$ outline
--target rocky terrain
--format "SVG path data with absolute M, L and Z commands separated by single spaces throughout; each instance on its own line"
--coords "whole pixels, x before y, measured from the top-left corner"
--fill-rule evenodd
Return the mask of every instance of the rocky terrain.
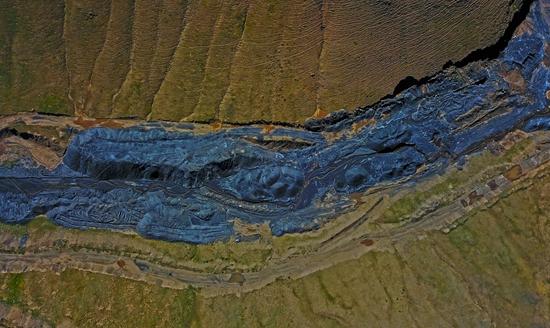
M 125 324 L 167 326 L 290 326 L 295 327 L 346 326 L 361 327 L 365 322 L 389 327 L 413 324 L 420 326 L 524 326 L 545 327 L 550 317 L 549 229 L 549 136 L 547 132 L 533 134 L 513 133 L 484 152 L 471 158 L 468 164 L 409 187 L 379 191 L 356 198 L 358 209 L 336 219 L 319 231 L 276 237 L 264 233 L 257 241 L 193 245 L 144 239 L 138 236 L 100 230 L 84 231 L 54 226 L 44 218 L 35 219 L 26 225 L 2 225 L 0 257 L 0 300 L 13 307 L 12 312 L 37 314 L 31 320 L 65 326 L 117 326 Z M 30 321 L 31 315 L 17 314 Z
M 519 9 L 521 21 L 509 24 L 494 47 L 475 53 L 420 82 L 408 79 L 398 85 L 396 95 L 370 105 L 301 120 L 302 127 L 255 123 L 245 126 L 218 122 L 211 124 L 142 120 L 108 112 L 107 118 L 83 118 L 87 101 L 117 101 L 118 95 L 107 97 L 90 84 L 83 107 L 76 112 L 68 105 L 66 115 L 12 113 L 0 119 L 0 326 L 118 327 L 122 326 L 195 327 L 549 327 L 550 315 L 550 0 L 537 0 Z M 108 39 L 112 25 L 126 24 L 120 15 L 108 23 L 105 44 L 121 47 L 123 39 Z M 227 3 L 188 3 L 186 26 L 193 21 L 192 13 L 204 5 L 225 7 Z M 259 5 L 247 4 L 247 18 L 238 51 Z M 329 17 L 337 11 L 331 3 L 319 3 Z M 394 2 L 375 2 L 390 12 Z M 111 15 L 120 11 L 121 1 L 111 6 Z M 87 12 L 91 21 L 99 18 L 95 9 Z M 472 1 L 454 2 L 454 6 L 474 5 Z M 70 11 L 65 7 L 64 35 Z M 106 59 L 104 46 L 96 63 Z M 225 20 L 221 14 L 212 33 Z M 280 3 L 268 4 L 271 14 Z
M 511 21 L 525 13 L 530 1 L 504 0 L 464 1 L 460 0 L 352 1 L 287 0 L 269 1 L 241 0 L 216 1 L 174 0 L 53 0 L 40 2 L 4 1 L 0 4 L 0 114 L 30 111 L 93 117 L 132 117 L 168 120 L 243 122 L 259 121 L 301 123 L 310 116 L 321 116 L 341 108 L 351 109 L 373 103 L 389 93 L 407 76 L 419 79 L 437 72 L 447 63 L 460 61 L 476 49 L 483 49 L 499 43 Z
M 195 124 L 141 123 L 125 128 L 94 128 L 77 133 L 69 143 L 60 164 L 51 171 L 25 158 L 0 171 L 0 207 L 4 222 L 23 223 L 40 214 L 47 214 L 53 221 L 66 227 L 134 230 L 144 236 L 172 241 L 204 243 L 241 237 L 234 227 L 236 219 L 245 224 L 267 224 L 274 235 L 316 229 L 333 217 L 350 210 L 352 195 L 382 185 L 417 180 L 455 163 L 464 161 L 465 157 L 515 129 L 531 132 L 549 127 L 547 83 L 550 79 L 550 55 L 547 50 L 550 31 L 545 9 L 537 3 L 527 21 L 496 59 L 471 63 L 463 68 L 447 69 L 420 86 L 411 87 L 395 97 L 351 113 L 337 112 L 325 118 L 306 120 L 307 130 L 274 127 L 270 129 L 252 126 L 221 129 L 214 132 L 195 132 Z

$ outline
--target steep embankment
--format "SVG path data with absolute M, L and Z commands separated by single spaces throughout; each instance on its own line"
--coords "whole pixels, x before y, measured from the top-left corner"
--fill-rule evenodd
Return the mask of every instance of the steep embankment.
M 459 61 L 473 50 L 495 44 L 524 0 L 489 0 L 478 1 L 438 0 L 376 1 L 371 0 L 355 1 L 286 0 L 270 1 L 240 0 L 217 1 L 179 0 L 56 0 L 43 2 L 7 1 L 0 3 L 0 114 L 33 110 L 44 112 L 102 117 L 148 117 L 152 119 L 241 122 L 259 121 L 301 122 L 306 118 L 342 108 L 352 108 L 374 102 L 392 91 L 405 76 L 421 77 L 433 74 L 449 61 Z

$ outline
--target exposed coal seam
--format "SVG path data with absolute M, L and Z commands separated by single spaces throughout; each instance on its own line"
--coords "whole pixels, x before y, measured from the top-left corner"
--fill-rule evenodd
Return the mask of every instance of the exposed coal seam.
M 20 131 L 14 128 L 4 128 L 0 130 L 0 139 L 7 138 L 13 136 L 18 137 L 22 139 L 34 142 L 52 149 L 59 152 L 63 149 L 46 137 L 34 134 L 28 132 Z
M 242 122 L 224 122 L 217 119 L 207 119 L 203 120 L 195 120 L 185 121 L 177 122 L 179 121 L 156 120 L 148 120 L 147 123 L 167 123 L 172 124 L 177 123 L 214 124 L 218 123 L 221 124 L 225 127 L 235 127 L 257 125 L 272 125 L 277 127 L 296 128 L 302 129 L 305 127 L 303 124 L 295 122 L 272 121 L 264 120 L 258 120 Z M 124 116 L 111 117 L 107 116 L 101 116 L 93 117 L 93 119 L 100 120 L 104 119 L 107 120 L 124 120 L 141 119 L 136 115 L 128 115 Z M 38 113 L 46 116 L 70 116 L 64 114 L 60 115 L 58 114 L 42 113 Z
M 32 112 L 38 114 L 42 115 L 58 117 L 71 117 L 71 115 L 70 114 L 60 113 L 45 112 L 41 111 L 34 111 Z
M 242 122 L 224 122 L 219 120 L 213 119 L 208 120 L 194 120 L 186 122 L 180 122 L 183 123 L 188 123 L 209 124 L 220 123 L 229 127 L 247 126 L 254 125 L 272 125 L 280 127 L 293 128 L 304 128 L 304 125 L 300 123 L 294 122 L 271 121 L 267 120 L 257 120 Z M 156 122 L 155 120 L 151 122 Z
M 16 136 L 21 138 L 25 140 L 28 140 L 40 142 L 50 142 L 47 138 L 30 133 L 26 132 L 20 132 L 17 130 L 13 128 L 3 128 L 5 129 L 0 129 L 0 138 L 3 138 L 11 136 Z

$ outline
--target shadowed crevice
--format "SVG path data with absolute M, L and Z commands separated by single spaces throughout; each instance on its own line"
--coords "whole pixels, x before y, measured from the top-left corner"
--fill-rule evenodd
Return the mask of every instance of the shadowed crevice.
M 455 62 L 449 61 L 443 65 L 442 70 L 448 69 L 449 67 L 461 68 L 471 63 L 481 61 L 496 59 L 505 48 L 514 35 L 515 31 L 525 20 L 530 10 L 533 0 L 524 0 L 518 11 L 515 12 L 510 22 L 501 37 L 493 44 L 487 47 L 474 50 L 461 60 Z M 396 86 L 392 94 L 388 95 L 381 99 L 387 99 L 395 96 L 405 90 L 411 87 L 424 85 L 440 72 L 435 73 L 435 74 L 418 79 L 411 76 L 408 76 L 401 80 Z

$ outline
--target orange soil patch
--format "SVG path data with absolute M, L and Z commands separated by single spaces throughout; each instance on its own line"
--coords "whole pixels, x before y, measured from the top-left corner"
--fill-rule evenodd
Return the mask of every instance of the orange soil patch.
M 270 134 L 276 127 L 273 125 L 265 125 L 262 130 L 262 133 L 266 134 Z
M 360 243 L 363 245 L 368 247 L 374 245 L 374 241 L 371 239 L 364 239 L 366 240 L 362 240 Z
M 216 121 L 212 123 L 211 122 L 210 127 L 213 129 L 211 130 L 217 131 L 222 129 L 223 127 L 223 123 L 220 121 Z
M 505 72 L 503 76 L 505 80 L 510 86 L 513 91 L 520 92 L 525 92 L 526 88 L 526 82 L 521 73 L 519 70 L 511 70 L 513 71 Z
M 504 175 L 508 180 L 512 181 L 516 180 L 520 178 L 522 174 L 522 170 L 520 166 L 519 165 L 515 165 L 507 171 Z

